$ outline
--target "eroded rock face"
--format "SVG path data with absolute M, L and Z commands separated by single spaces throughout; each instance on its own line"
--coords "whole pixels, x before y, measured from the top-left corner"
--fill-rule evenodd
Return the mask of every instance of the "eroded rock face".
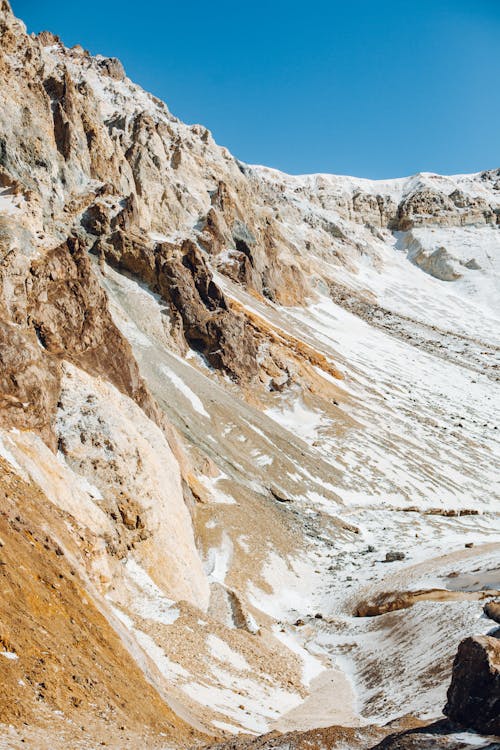
M 104 255 L 110 262 L 138 275 L 160 294 L 169 307 L 172 319 L 182 333 L 183 338 L 188 346 L 204 355 L 213 367 L 229 374 L 241 382 L 249 382 L 257 374 L 257 343 L 253 331 L 243 316 L 230 308 L 223 293 L 214 281 L 203 254 L 193 241 L 187 240 L 180 244 L 162 242 L 152 248 L 120 230 L 114 233 L 112 239 L 113 245 L 104 247 Z
M 223 294 L 214 282 L 211 274 L 200 252 L 194 243 L 187 241 L 178 249 L 171 251 L 167 248 L 159 254 L 157 261 L 159 288 L 163 296 L 179 314 L 182 319 L 185 338 L 191 347 L 203 353 L 214 367 L 225 371 L 244 381 L 253 377 L 257 371 L 257 345 L 252 331 L 248 325 L 244 316 L 231 310 L 228 306 Z
M 500 734 L 500 640 L 486 636 L 478 636 L 465 639 L 460 645 L 454 661 L 452 679 L 444 712 L 449 718 L 466 727 L 472 728 L 484 734 Z
M 61 391 L 59 399 L 56 427 L 59 448 L 67 463 L 97 489 L 95 503 L 109 517 L 112 535 L 104 535 L 110 555 L 124 560 L 131 551 L 161 588 L 174 599 L 185 600 L 204 608 L 208 605 L 209 589 L 196 548 L 190 514 L 183 498 L 179 466 L 161 429 L 147 418 L 138 406 L 108 383 L 97 381 L 77 368 L 64 364 Z
M 483 195 L 473 196 L 471 187 L 448 186 L 430 176 L 391 188 L 382 184 L 377 192 L 363 181 L 346 182 L 326 176 L 312 176 L 303 180 L 245 166 L 215 144 L 209 132 L 200 126 L 186 127 L 170 114 L 166 106 L 127 80 L 119 60 L 93 56 L 78 46 L 68 51 L 57 38 L 46 32 L 31 39 L 5 5 L 2 14 L 2 40 L 0 46 L 0 75 L 2 96 L 0 165 L 7 180 L 28 196 L 31 232 L 47 232 L 45 248 L 61 246 L 76 229 L 85 236 L 85 246 L 148 283 L 160 288 L 182 327 L 187 343 L 204 353 L 211 365 L 240 381 L 253 379 L 258 369 L 255 338 L 241 317 L 224 308 L 223 298 L 213 307 L 215 281 L 207 280 L 211 295 L 204 299 L 199 289 L 210 265 L 256 294 L 281 304 L 300 304 L 310 292 L 310 251 L 331 256 L 333 246 L 338 261 L 347 265 L 367 250 L 346 235 L 343 220 L 354 221 L 380 231 L 430 225 L 458 225 L 496 221 L 496 207 Z M 434 255 L 422 254 L 414 261 L 439 278 L 458 279 L 463 271 L 445 252 Z M 492 193 L 499 181 L 497 173 L 484 173 L 484 191 Z M 338 222 L 321 213 L 336 210 Z M 302 200 L 321 211 L 304 210 Z M 240 341 L 244 356 L 239 356 L 234 342 Z M 302 228 L 290 236 L 290 225 Z
M 32 261 L 14 265 L 18 278 L 5 272 L 0 275 L 0 290 L 6 301 L 0 321 L 0 336 L 2 343 L 0 359 L 0 391 L 4 406 L 0 416 L 3 426 L 36 430 L 52 448 L 55 444 L 52 429 L 60 383 L 60 361 L 66 358 L 92 374 L 103 376 L 132 398 L 154 419 L 162 419 L 140 375 L 129 344 L 114 325 L 110 315 L 106 296 L 95 275 L 87 253 L 76 238 L 70 238 L 65 242 Z M 18 283 L 23 271 L 27 275 L 23 283 Z
M 28 323 L 35 331 L 41 346 L 53 355 L 71 360 L 92 374 L 104 376 L 119 389 L 147 408 L 149 398 L 131 351 L 130 346 L 117 329 L 110 316 L 106 296 L 91 267 L 89 256 L 77 239 L 71 238 L 60 246 L 49 252 L 39 261 L 34 261 L 30 270 L 30 283 L 28 295 Z
M 393 200 L 389 197 L 378 194 L 378 195 L 367 194 L 360 191 L 354 193 L 352 200 L 352 215 L 354 219 L 367 224 L 371 224 L 376 227 L 385 227 L 394 223 L 397 211 L 397 207 Z
M 416 226 L 481 224 L 496 223 L 496 214 L 483 198 L 469 196 L 457 189 L 448 195 L 428 188 L 417 190 L 402 200 L 398 208 L 398 214 L 395 227 L 404 231 Z
M 57 358 L 48 354 L 41 348 L 34 331 L 21 330 L 16 326 L 4 320 L 0 320 L 0 423 L 2 427 L 32 430 L 39 433 L 50 446 L 55 448 L 56 442 L 52 429 L 60 387 L 60 365 Z
M 484 599 L 490 596 L 492 592 L 487 590 L 470 592 L 452 591 L 444 589 L 430 589 L 426 590 L 422 590 L 391 592 L 383 592 L 378 594 L 369 600 L 360 602 L 355 611 L 355 615 L 359 617 L 373 617 L 382 615 L 391 612 L 409 608 L 420 602 L 425 601 L 443 602 L 450 601 L 472 601 Z

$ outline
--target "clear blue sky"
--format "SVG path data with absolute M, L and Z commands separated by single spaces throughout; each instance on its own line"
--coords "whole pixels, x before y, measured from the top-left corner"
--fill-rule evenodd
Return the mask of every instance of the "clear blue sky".
M 235 0 L 84 0 L 12 0 L 14 12 L 27 23 L 29 31 L 48 29 L 60 35 L 67 46 L 80 43 L 92 52 L 121 58 L 129 76 L 165 101 L 173 113 L 188 123 L 200 122 L 210 128 L 217 140 L 245 162 L 266 164 L 293 173 L 322 171 L 371 177 L 401 176 L 419 171 L 464 172 L 500 167 L 500 0 L 309 0 L 255 0 L 246 3 Z

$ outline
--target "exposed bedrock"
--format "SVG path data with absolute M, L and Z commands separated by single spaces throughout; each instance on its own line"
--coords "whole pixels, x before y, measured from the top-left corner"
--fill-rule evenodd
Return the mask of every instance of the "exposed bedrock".
M 203 354 L 212 366 L 227 373 L 243 383 L 250 380 L 257 374 L 257 342 L 254 334 L 243 315 L 230 308 L 223 293 L 214 281 L 203 254 L 192 240 L 186 240 L 180 244 L 163 242 L 151 247 L 127 237 L 123 232 L 117 231 L 112 237 L 113 246 L 107 245 L 104 251 L 108 260 L 138 276 L 158 292 L 169 306 L 173 321 L 177 323 L 188 346 Z
M 46 254 L 42 259 L 34 261 L 31 267 L 27 293 L 28 325 L 34 329 L 43 348 L 55 356 L 67 358 L 92 374 L 104 376 L 124 393 L 145 404 L 146 398 L 145 387 L 141 379 L 129 344 L 118 331 L 111 318 L 108 307 L 107 298 L 92 269 L 88 255 L 77 239 L 70 239 L 65 243 Z
M 404 198 L 398 208 L 397 220 L 394 228 L 404 231 L 416 226 L 433 225 L 441 226 L 450 225 L 485 224 L 497 222 L 497 214 L 482 197 L 471 197 L 458 190 L 453 191 L 450 196 L 429 188 L 425 188 L 416 191 Z
M 5 303 L 0 309 L 0 335 L 2 343 L 0 358 L 0 391 L 3 407 L 1 417 L 3 426 L 35 430 L 54 448 L 52 428 L 60 385 L 59 361 L 67 359 L 91 374 L 104 377 L 137 402 L 151 418 L 161 423 L 162 418 L 140 375 L 129 344 L 114 325 L 109 312 L 107 298 L 92 269 L 88 254 L 77 238 L 70 238 L 59 246 L 35 258 L 26 269 L 24 283 L 13 285 L 9 274 L 0 274 L 0 289 Z
M 0 651 L 2 655 L 2 678 L 0 682 L 0 710 L 2 725 L 2 745 L 12 747 L 63 747 L 55 739 L 58 728 L 63 728 L 68 716 L 74 716 L 72 735 L 66 745 L 86 747 L 108 744 L 101 739 L 111 733 L 119 736 L 121 747 L 157 747 L 153 738 L 163 732 L 175 733 L 182 747 L 189 747 L 197 734 L 168 707 L 130 652 L 130 643 L 109 619 L 109 614 L 89 584 L 83 566 L 76 562 L 83 557 L 80 546 L 90 555 L 92 538 L 75 534 L 75 519 L 51 503 L 36 484 L 19 478 L 0 457 L 0 506 L 1 562 L 0 569 L 2 617 L 0 624 Z M 12 743 L 4 735 L 4 725 L 22 725 L 22 744 Z M 41 736 L 28 737 L 37 727 L 41 727 Z

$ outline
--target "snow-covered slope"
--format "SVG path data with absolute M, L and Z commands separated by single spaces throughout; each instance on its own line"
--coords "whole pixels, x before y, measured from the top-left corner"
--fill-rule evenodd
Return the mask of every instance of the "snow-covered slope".
M 26 603 L 21 613 L 14 596 L 4 605 L 0 635 L 10 675 L 0 696 L 6 741 L 17 743 L 26 732 L 33 747 L 92 747 L 102 740 L 112 747 L 193 747 L 234 734 L 299 731 L 341 724 L 354 746 L 367 747 L 384 723 L 408 714 L 427 719 L 440 717 L 455 651 L 462 636 L 489 631 L 493 623 L 482 615 L 482 600 L 500 587 L 500 536 L 498 403 L 500 308 L 500 171 L 448 177 L 428 174 L 380 182 L 328 175 L 292 176 L 237 161 L 201 126 L 187 126 L 171 115 L 166 106 L 127 79 L 119 62 L 66 47 L 51 33 L 29 38 L 4 1 L 1 6 L 0 319 L 0 470 L 5 491 L 1 507 L 13 561 L 18 544 L 27 575 L 9 578 Z M 27 582 L 50 589 L 53 622 L 65 623 L 52 633 Z M 47 629 L 49 644 L 60 643 L 58 659 L 40 657 L 38 635 Z M 133 705 L 133 695 L 141 690 L 155 710 Z M 294 735 L 291 747 L 310 747 L 311 736 Z M 85 600 L 90 625 L 84 625 L 76 603 Z M 74 665 L 74 643 L 87 659 Z M 116 692 L 116 674 L 128 691 Z M 377 617 L 355 616 L 369 608 Z

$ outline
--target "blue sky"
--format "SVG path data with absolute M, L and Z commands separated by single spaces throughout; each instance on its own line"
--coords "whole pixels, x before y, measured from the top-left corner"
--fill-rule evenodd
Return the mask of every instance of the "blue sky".
M 217 140 L 245 162 L 266 164 L 293 173 L 322 171 L 377 178 L 401 176 L 424 170 L 446 173 L 477 171 L 500 166 L 500 2 L 496 0 L 309 0 L 255 0 L 246 3 L 235 0 L 150 0 L 87 0 L 75 3 L 63 0 L 12 0 L 13 11 L 26 22 L 30 32 L 48 29 L 60 35 L 68 46 L 79 42 L 91 52 L 120 57 L 130 77 L 167 102 L 172 112 L 188 123 L 200 122 L 210 128 Z

